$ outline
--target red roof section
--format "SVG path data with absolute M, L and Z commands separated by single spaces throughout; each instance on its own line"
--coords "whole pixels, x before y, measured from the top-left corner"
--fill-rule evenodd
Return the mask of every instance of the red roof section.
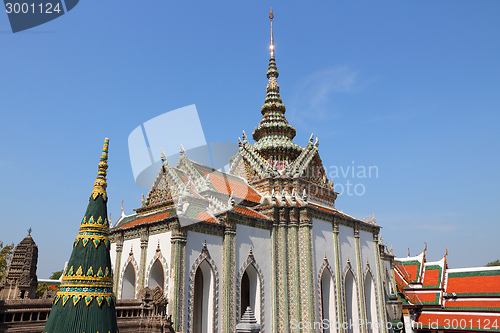
M 217 223 L 217 221 L 211 216 L 206 212 L 200 212 L 198 215 L 197 219 L 199 220 L 208 222 L 213 223 Z
M 434 286 L 439 287 L 441 283 L 441 277 L 440 270 L 438 269 L 427 269 L 427 267 L 424 274 L 423 285 L 424 286 L 430 287 Z
M 232 192 L 234 196 L 250 201 L 258 203 L 260 202 L 261 196 L 252 188 L 246 184 L 227 178 L 221 176 L 214 173 L 210 173 L 210 182 L 214 186 L 216 190 L 229 196 Z M 205 175 L 209 174 L 209 172 L 202 170 Z
M 500 332 L 500 314 L 496 313 L 459 313 L 446 311 L 442 313 L 427 311 L 429 312 L 424 311 L 419 316 L 417 320 L 413 325 L 413 329 L 418 330 L 427 330 L 431 329 L 436 330 L 451 330 L 455 331 L 459 330 L 478 331 Z
M 234 210 L 239 213 L 250 216 L 259 218 L 268 219 L 269 219 L 268 217 L 258 212 L 248 209 L 240 207 L 234 207 Z
M 122 229 L 133 227 L 133 226 L 145 223 L 163 220 L 164 219 L 170 216 L 171 211 L 168 211 L 163 213 L 142 217 L 144 218 L 139 218 L 128 223 L 117 228 Z
M 446 292 L 450 293 L 454 292 L 458 294 L 488 294 L 495 293 L 500 294 L 500 275 L 490 275 L 482 276 L 478 274 L 474 276 L 455 276 L 460 274 L 449 274 L 447 283 Z

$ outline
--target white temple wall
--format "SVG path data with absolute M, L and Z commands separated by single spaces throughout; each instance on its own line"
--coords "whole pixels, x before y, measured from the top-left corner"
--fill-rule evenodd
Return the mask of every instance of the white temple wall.
M 313 219 L 313 231 L 312 229 L 313 237 L 314 261 L 314 265 L 315 269 L 314 274 L 315 278 L 317 278 L 319 273 L 319 269 L 322 267 L 325 255 L 331 267 L 333 268 L 335 263 L 335 251 L 334 242 L 333 227 L 331 222 L 324 221 L 316 219 Z M 317 287 L 318 281 L 315 281 L 315 287 Z
M 321 303 L 322 301 L 326 312 L 326 317 L 334 321 L 336 320 L 333 314 L 337 312 L 336 306 L 334 276 L 335 278 L 335 252 L 333 226 L 331 222 L 315 219 L 313 219 L 312 238 L 313 242 L 314 264 L 314 283 L 313 283 L 315 299 L 315 309 L 319 320 L 322 319 Z M 322 271 L 325 255 L 328 261 L 329 268 L 324 268 L 327 270 L 332 269 L 331 273 L 327 272 L 328 279 L 321 274 L 325 273 Z M 324 286 L 328 286 L 324 292 L 323 297 L 327 294 L 328 299 L 321 300 L 319 296 L 321 292 L 320 286 L 321 282 Z
M 340 258 L 340 263 L 342 271 L 341 274 L 342 277 L 347 266 L 347 262 L 349 259 L 353 272 L 354 276 L 358 277 L 357 276 L 356 266 L 357 264 L 356 248 L 355 244 L 354 229 L 348 226 L 340 225 L 339 228 L 339 236 Z
M 205 241 L 212 261 L 211 264 L 215 264 L 213 275 L 214 280 L 218 278 L 218 283 L 214 282 L 219 295 L 218 299 L 213 298 L 213 303 L 214 307 L 210 310 L 212 316 L 214 308 L 218 308 L 218 316 L 217 320 L 219 324 L 218 330 L 220 331 L 220 325 L 222 322 L 221 303 L 222 305 L 222 286 L 221 284 L 223 276 L 223 264 L 222 260 L 223 250 L 223 237 L 193 231 L 189 231 L 187 235 L 187 241 L 185 251 L 186 258 L 185 269 L 185 285 L 184 308 L 186 310 L 184 318 L 184 327 L 188 329 L 190 322 L 189 324 L 188 316 L 190 309 L 190 276 L 192 275 L 193 282 L 196 269 L 192 269 L 194 264 L 199 261 Z M 215 269 L 217 270 L 218 276 L 216 277 Z
M 264 303 L 259 305 L 264 308 L 264 326 L 268 332 L 272 326 L 272 262 L 271 253 L 272 249 L 271 238 L 271 232 L 268 230 L 238 224 L 236 230 L 235 244 L 236 246 L 236 279 L 241 278 L 239 275 L 241 269 L 245 264 L 248 258 L 251 248 L 252 250 L 256 264 L 261 271 L 264 284 L 263 288 L 264 294 Z M 261 313 L 255 313 L 255 309 L 252 309 L 258 321 L 260 322 Z M 237 286 L 240 286 L 240 281 L 236 281 Z M 237 297 L 236 302 L 240 302 Z M 237 294 L 241 291 L 237 290 Z
M 115 269 L 116 257 L 116 243 L 112 242 L 110 242 L 110 255 L 112 271 L 113 271 L 113 276 L 116 276 L 117 272 Z
M 359 232 L 360 238 L 361 260 L 362 264 L 363 274 L 365 273 L 366 267 L 366 263 L 368 262 L 372 273 L 375 278 L 376 274 L 376 262 L 375 247 L 373 239 L 373 234 L 369 232 L 360 230 L 362 231 Z

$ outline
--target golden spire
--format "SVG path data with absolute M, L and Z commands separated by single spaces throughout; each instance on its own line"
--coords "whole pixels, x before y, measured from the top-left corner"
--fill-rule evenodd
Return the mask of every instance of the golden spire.
M 95 200 L 97 196 L 101 194 L 106 202 L 107 198 L 106 190 L 107 186 L 106 179 L 106 171 L 108 167 L 107 162 L 108 156 L 108 152 L 109 140 L 107 137 L 104 142 L 103 149 L 100 161 L 98 167 L 98 174 L 95 182 L 94 183 L 94 188 L 90 196 Z
M 270 56 L 273 57 L 274 57 L 274 45 L 273 34 L 273 30 L 272 23 L 274 16 L 272 9 L 272 6 L 270 12 L 269 16 L 271 23 L 271 34 L 270 51 Z

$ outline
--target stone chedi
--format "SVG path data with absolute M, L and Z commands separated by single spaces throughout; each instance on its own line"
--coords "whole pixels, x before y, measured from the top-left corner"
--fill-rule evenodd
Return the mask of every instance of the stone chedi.
M 48 333 L 118 333 L 115 306 L 115 298 L 113 292 L 113 278 L 109 251 L 110 245 L 108 236 L 109 232 L 109 222 L 107 218 L 107 209 L 106 176 L 109 140 L 105 139 L 104 145 L 97 176 L 85 215 L 80 225 L 79 233 L 74 242 L 73 250 L 67 266 L 64 272 L 60 289 L 54 299 L 51 312 L 43 332 Z
M 31 228 L 30 228 L 26 237 L 14 248 L 11 259 L 4 277 L 0 283 L 0 299 L 6 300 L 11 299 L 36 299 L 37 279 L 36 273 L 38 254 L 38 248 L 31 236 Z

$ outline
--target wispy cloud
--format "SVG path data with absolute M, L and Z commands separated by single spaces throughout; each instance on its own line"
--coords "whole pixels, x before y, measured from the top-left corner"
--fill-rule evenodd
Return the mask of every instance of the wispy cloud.
M 436 232 L 451 232 L 460 229 L 460 223 L 454 223 L 455 220 L 460 220 L 462 213 L 449 211 L 450 212 L 441 212 L 430 215 L 408 215 L 390 216 L 385 218 L 381 218 L 380 221 L 383 224 L 391 225 L 391 228 L 400 228 L 407 231 L 409 227 L 414 230 L 424 230 Z
M 429 231 L 442 232 L 449 232 L 454 231 L 458 229 L 458 225 L 450 224 L 441 224 L 443 225 L 435 224 L 432 225 L 425 223 L 424 224 L 416 226 L 416 229 L 429 230 Z
M 314 114 L 314 120 L 321 121 L 328 119 L 332 119 L 336 117 L 335 112 L 331 111 L 332 96 L 336 93 L 351 93 L 360 89 L 358 77 L 358 71 L 349 68 L 345 66 L 338 66 L 340 67 L 326 68 L 311 74 L 303 80 L 301 85 L 297 87 L 295 95 L 290 108 L 291 117 L 301 120 L 305 117 L 310 118 L 311 114 Z

